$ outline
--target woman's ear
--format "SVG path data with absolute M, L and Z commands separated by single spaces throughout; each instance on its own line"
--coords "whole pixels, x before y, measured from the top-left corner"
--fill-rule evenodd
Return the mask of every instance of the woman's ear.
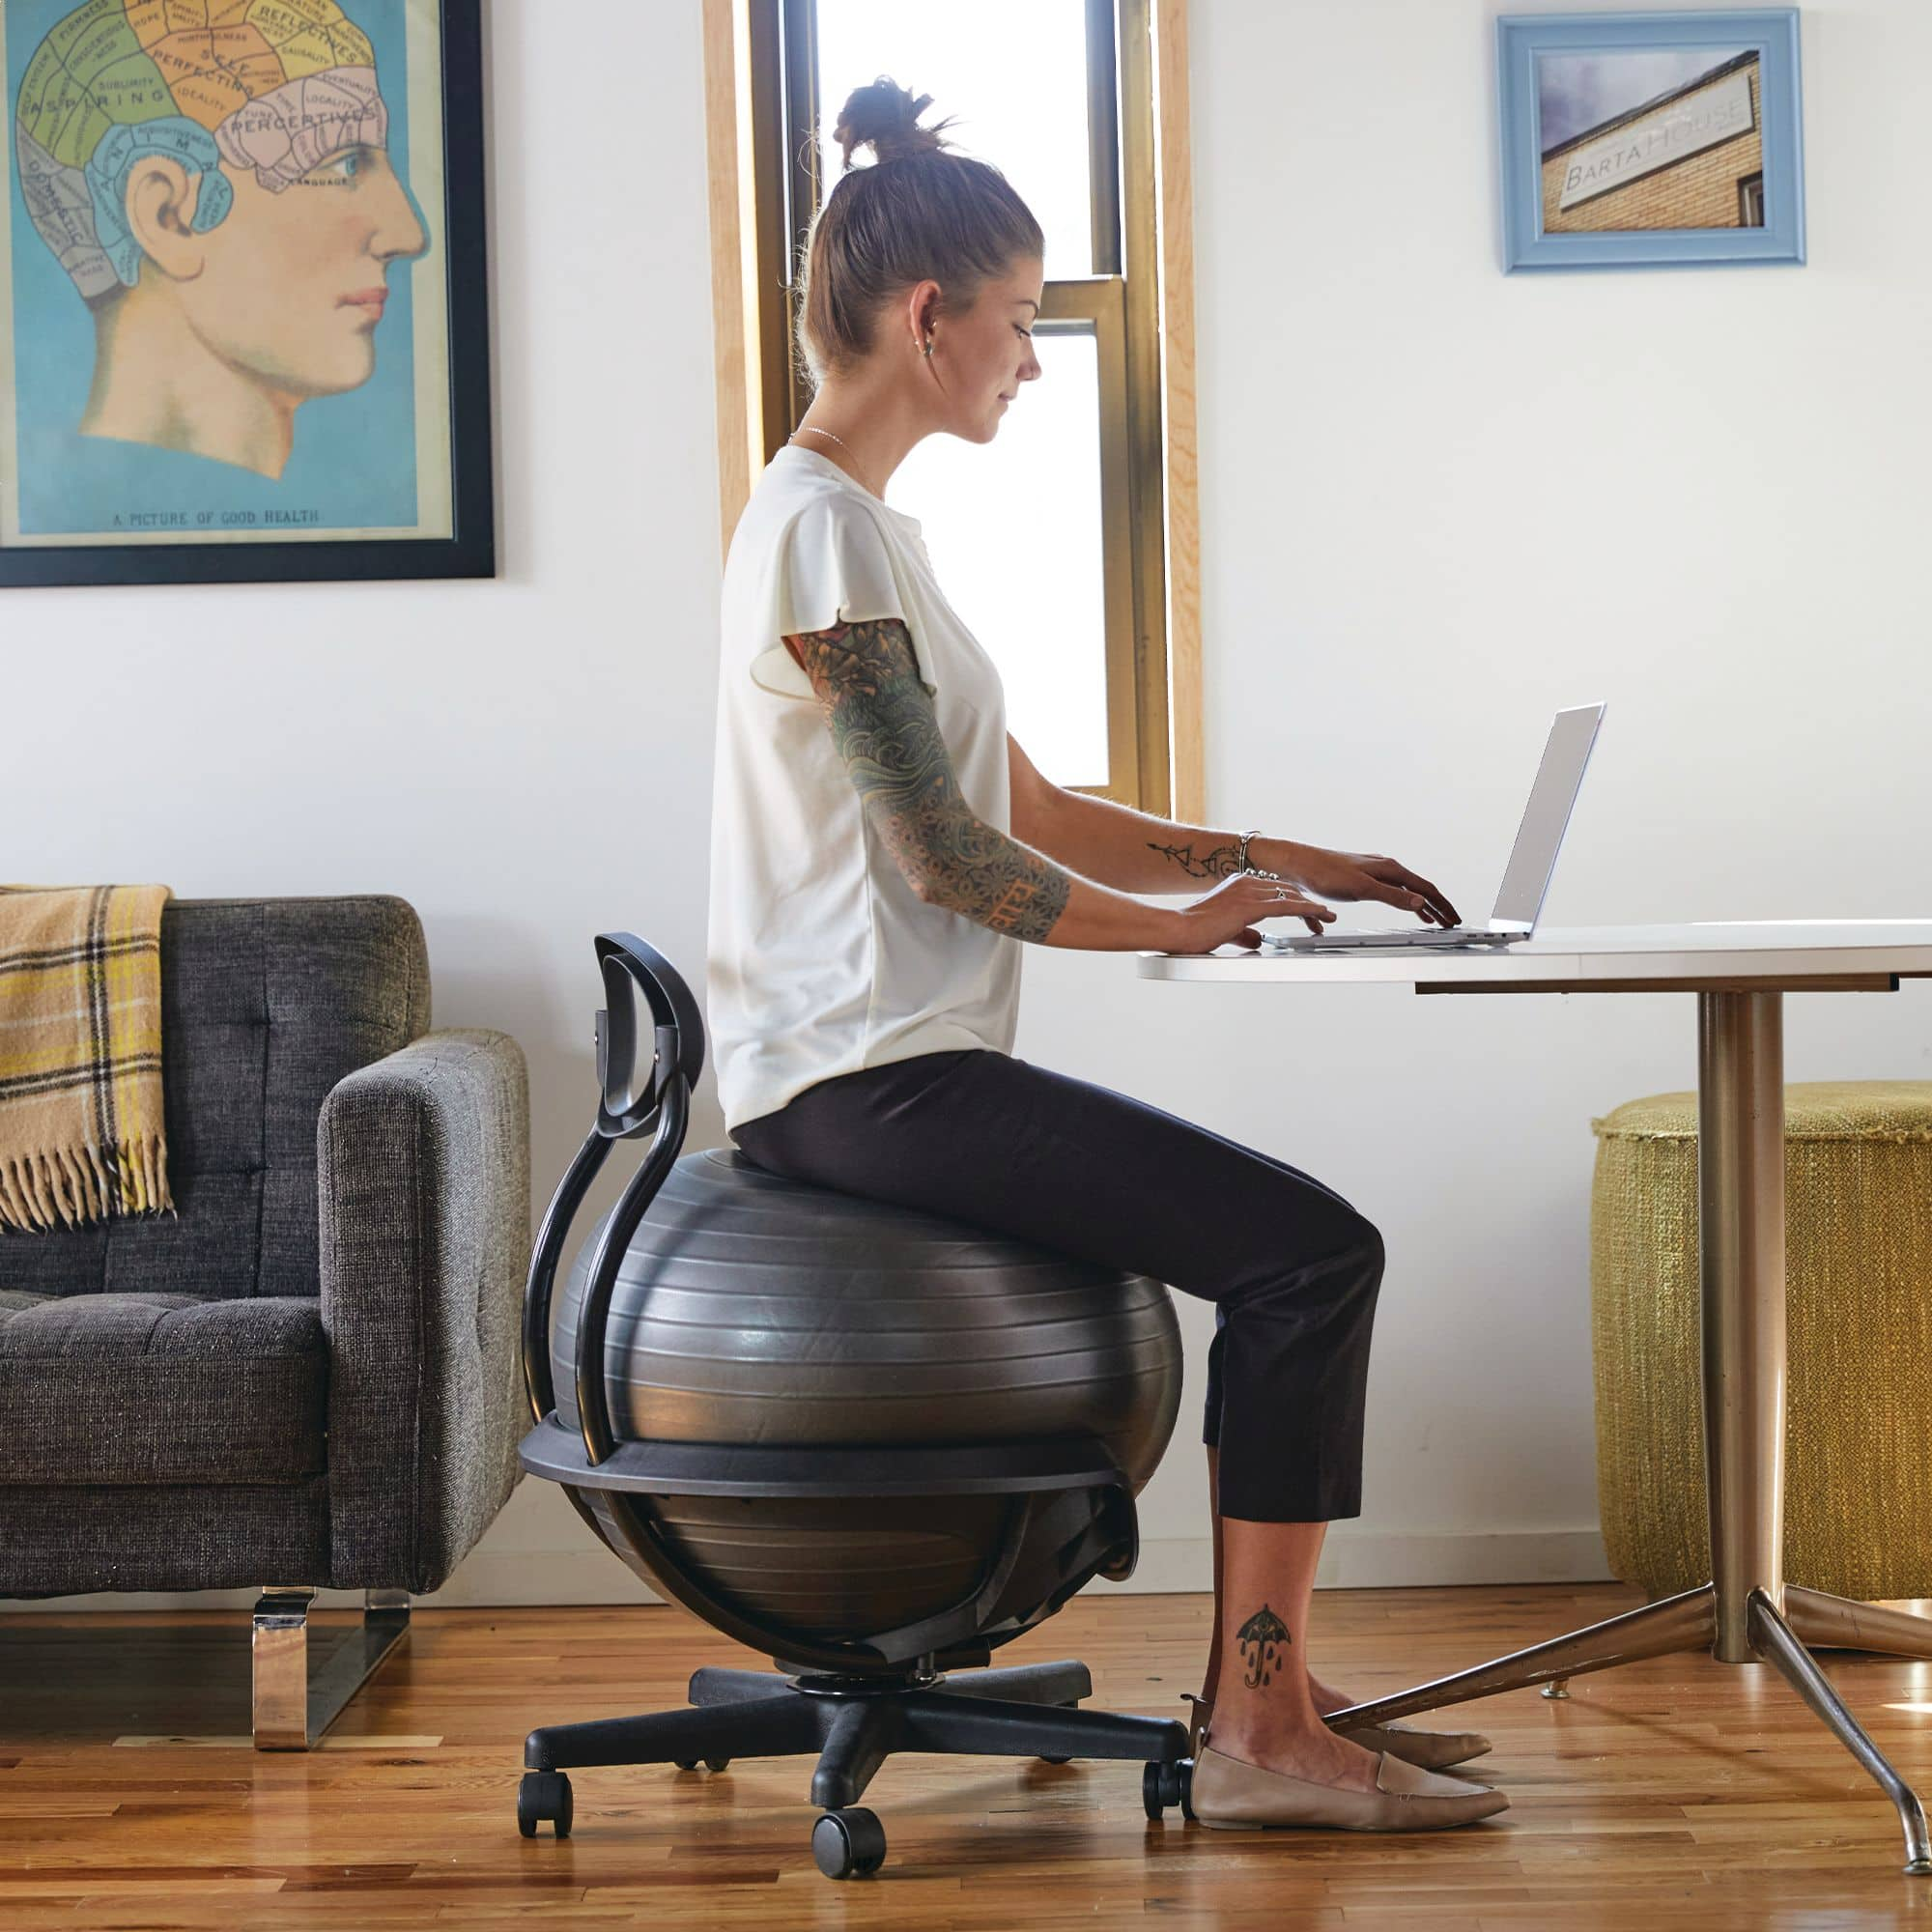
M 925 279 L 915 285 L 909 296 L 908 310 L 914 349 L 922 350 L 930 332 L 938 312 L 940 286 L 935 280 Z
M 203 175 L 163 155 L 150 153 L 137 159 L 130 170 L 123 198 L 128 228 L 147 258 L 173 280 L 188 280 L 199 276 L 206 262 L 206 239 L 194 232 L 193 221 L 203 185 Z

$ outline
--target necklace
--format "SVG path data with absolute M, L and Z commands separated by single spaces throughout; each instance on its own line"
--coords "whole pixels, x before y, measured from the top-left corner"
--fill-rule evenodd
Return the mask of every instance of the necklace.
M 847 448 L 848 454 L 852 453 L 848 444 L 833 432 L 821 429 L 814 425 L 802 425 L 801 430 L 793 432 L 787 439 L 788 442 L 794 440 L 797 435 L 806 431 L 827 437 L 843 447 Z M 860 482 L 860 487 L 867 489 L 867 493 L 878 497 L 880 493 L 873 491 L 859 478 L 855 476 L 854 480 Z M 882 496 L 879 500 L 884 501 Z

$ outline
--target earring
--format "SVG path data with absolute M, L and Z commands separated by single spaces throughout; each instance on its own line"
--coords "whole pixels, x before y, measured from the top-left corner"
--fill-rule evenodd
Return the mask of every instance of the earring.
M 928 336 L 924 343 L 923 353 L 926 357 L 930 356 L 933 351 L 933 344 L 932 339 Z

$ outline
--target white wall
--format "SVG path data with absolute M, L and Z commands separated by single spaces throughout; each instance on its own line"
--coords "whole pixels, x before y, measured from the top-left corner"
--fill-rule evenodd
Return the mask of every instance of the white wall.
M 1812 0 L 1804 10 L 1808 267 L 1504 277 L 1497 264 L 1492 9 L 1474 0 L 1194 0 L 1193 63 L 1209 821 L 1401 857 L 1484 917 L 1551 709 L 1601 696 L 1611 707 L 1546 914 L 1551 923 L 1925 914 L 1921 546 L 1929 297 L 1910 133 L 1932 21 L 1916 0 Z M 539 1207 L 589 1122 L 593 932 L 625 925 L 702 972 L 718 553 L 697 8 L 599 0 L 601 59 L 563 59 L 531 0 L 493 0 L 494 232 L 505 570 L 497 584 L 12 592 L 3 609 L 7 878 L 167 880 L 181 895 L 393 891 L 419 907 L 430 938 L 437 1023 L 504 1026 L 529 1054 Z M 1586 1226 L 1593 1114 L 1695 1079 L 1690 995 L 1423 1001 L 1398 989 L 1189 987 L 1137 981 L 1129 957 L 1030 948 L 1018 1052 L 1179 1112 L 1314 1172 L 1381 1224 L 1391 1257 L 1377 1322 L 1364 1517 L 1330 1533 L 1324 1582 L 1427 1582 L 1603 1576 L 1593 1475 Z M 440 1602 L 642 1596 L 548 1488 L 527 1482 Z M 1786 1012 L 1788 1077 L 1932 1077 L 1925 991 L 1793 998 Z M 1207 1586 L 1200 1402 L 1211 1310 L 1179 1296 L 1189 1384 L 1169 1460 L 1142 1498 L 1144 1588 Z M 708 1077 L 690 1145 L 724 1139 Z M 72 727 L 80 690 L 92 693 L 82 779 Z

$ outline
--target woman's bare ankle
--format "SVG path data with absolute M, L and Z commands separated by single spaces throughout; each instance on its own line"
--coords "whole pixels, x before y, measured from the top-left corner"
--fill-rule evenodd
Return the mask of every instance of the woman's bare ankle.
M 1310 1701 L 1317 1715 L 1323 1718 L 1335 1711 L 1350 1707 L 1356 1700 L 1349 1693 L 1338 1690 L 1311 1677 L 1309 1684 Z M 1215 1703 L 1218 1670 L 1205 1673 L 1203 1690 L 1198 1693 L 1201 1701 L 1211 1706 Z

